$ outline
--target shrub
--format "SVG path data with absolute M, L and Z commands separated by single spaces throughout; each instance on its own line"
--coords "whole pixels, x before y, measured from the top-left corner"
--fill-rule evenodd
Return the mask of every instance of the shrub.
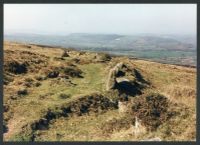
M 6 133 L 8 131 L 7 122 L 6 123 L 3 119 L 3 133 Z
M 25 63 L 20 63 L 17 61 L 10 61 L 12 62 L 8 62 L 5 66 L 5 70 L 12 73 L 16 74 L 20 74 L 25 73 L 28 71 L 27 66 L 27 64 Z
M 9 108 L 9 105 L 7 104 L 3 104 L 3 110 L 4 112 L 8 112 Z
M 31 78 L 25 78 L 25 82 L 32 82 L 35 81 Z
M 37 87 L 41 86 L 41 83 L 40 82 L 36 82 L 35 86 Z
M 149 130 L 154 130 L 163 123 L 170 117 L 170 112 L 168 112 L 168 109 L 169 103 L 166 97 L 160 94 L 155 93 L 151 93 L 144 96 L 141 96 L 137 98 L 135 98 L 133 104 L 132 109 L 133 115 L 138 117 L 147 128 Z
M 43 77 L 41 76 L 36 76 L 35 79 L 39 81 L 42 81 L 43 79 Z
M 79 63 L 80 61 L 81 60 L 77 58 L 73 58 L 71 61 L 75 63 Z
M 32 85 L 32 82 L 26 82 L 25 81 L 24 86 L 29 87 L 33 86 Z
M 59 96 L 59 98 L 64 99 L 70 98 L 71 96 L 72 95 L 68 94 L 61 93 Z
M 29 87 L 31 87 L 33 84 L 34 80 L 31 78 L 26 78 L 24 79 L 25 83 L 24 81 L 24 86 Z
M 79 54 L 79 55 L 83 55 L 87 53 L 85 51 L 81 51 Z
M 43 76 L 36 76 L 35 78 L 36 80 L 41 81 L 45 79 L 45 77 Z
M 14 78 L 4 73 L 4 76 L 3 81 L 4 85 L 8 85 L 9 83 L 14 81 Z
M 49 78 L 54 78 L 58 77 L 59 73 L 58 71 L 53 71 L 49 72 L 50 73 L 46 76 Z
M 107 61 L 111 60 L 111 56 L 109 54 L 105 53 L 101 53 L 100 56 L 100 58 L 98 58 L 102 61 Z
M 28 93 L 27 89 L 23 89 L 25 88 L 18 90 L 17 94 L 20 95 L 27 95 Z
M 83 77 L 81 76 L 82 72 L 80 69 L 72 67 L 66 67 L 64 68 L 64 72 L 67 76 L 68 75 L 72 77 Z

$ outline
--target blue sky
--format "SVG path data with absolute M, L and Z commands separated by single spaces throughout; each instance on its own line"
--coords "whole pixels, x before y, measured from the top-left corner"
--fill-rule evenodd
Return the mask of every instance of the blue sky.
M 196 34 L 196 4 L 4 4 L 4 33 L 27 33 L 46 34 L 50 34 L 63 35 L 71 33 L 104 33 L 127 34 L 149 33 L 160 34 Z

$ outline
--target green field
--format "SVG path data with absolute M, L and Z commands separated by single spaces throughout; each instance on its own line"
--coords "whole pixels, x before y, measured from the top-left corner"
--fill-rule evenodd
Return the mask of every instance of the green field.
M 160 50 L 148 50 L 142 51 L 138 50 L 136 51 L 107 51 L 108 53 L 118 55 L 123 55 L 135 57 L 145 59 L 149 59 L 155 61 L 167 63 L 173 64 L 188 65 L 195 66 L 196 64 L 196 51 L 178 51 Z

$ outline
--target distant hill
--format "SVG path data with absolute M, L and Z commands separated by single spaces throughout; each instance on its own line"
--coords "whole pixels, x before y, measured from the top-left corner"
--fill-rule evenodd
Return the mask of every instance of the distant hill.
M 128 35 L 106 34 L 97 34 L 77 33 L 73 33 L 65 36 L 57 35 L 53 35 L 21 34 L 5 34 L 5 40 L 21 42 L 26 43 L 30 43 L 48 45 L 64 47 L 71 47 L 75 48 L 79 50 L 96 51 L 102 51 L 118 55 L 124 55 L 134 57 L 157 60 L 168 63 L 174 63 L 188 65 L 196 65 L 196 41 L 195 36 L 189 35 L 153 35 L 149 34 L 137 35 Z
M 195 41 L 193 37 L 189 36 L 189 38 L 185 37 L 178 36 L 176 37 L 172 35 L 173 36 L 168 36 L 162 35 L 158 36 L 142 35 L 128 35 L 106 34 L 96 34 L 78 33 L 74 33 L 66 36 L 40 35 L 33 34 L 29 35 L 25 34 L 13 34 L 5 35 L 5 39 L 7 40 L 25 42 L 32 43 L 36 43 L 56 45 L 60 45 L 64 47 L 76 47 L 80 49 L 93 49 L 98 48 L 96 49 L 102 48 L 110 50 L 143 50 L 147 50 L 151 49 L 156 50 L 161 50 L 165 49 L 170 50 L 185 50 L 183 51 L 195 50 L 196 44 L 195 46 Z M 191 41 L 186 41 L 186 38 L 190 40 Z

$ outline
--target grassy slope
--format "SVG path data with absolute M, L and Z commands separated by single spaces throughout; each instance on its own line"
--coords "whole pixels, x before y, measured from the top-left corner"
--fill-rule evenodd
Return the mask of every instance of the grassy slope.
M 88 94 L 92 92 L 103 92 L 105 89 L 105 84 L 109 69 L 117 63 L 121 61 L 138 69 L 142 73 L 143 77 L 151 83 L 151 88 L 144 90 L 144 93 L 151 91 L 159 92 L 167 96 L 171 101 L 176 102 L 183 108 L 179 107 L 181 115 L 164 124 L 155 132 L 149 132 L 141 136 L 137 137 L 134 136 L 131 129 L 123 129 L 106 136 L 102 132 L 101 127 L 105 125 L 107 120 L 118 117 L 120 117 L 117 110 L 109 111 L 100 115 L 93 114 L 88 116 L 74 117 L 70 119 L 62 118 L 55 120 L 55 122 L 51 124 L 49 130 L 39 131 L 36 132 L 36 141 L 41 140 L 45 141 L 50 140 L 54 141 L 57 140 L 132 140 L 138 140 L 158 136 L 165 140 L 191 140 L 195 139 L 195 128 L 196 112 L 195 108 L 196 80 L 196 69 L 183 67 L 150 62 L 141 60 L 133 60 L 123 57 L 117 57 L 112 59 L 112 61 L 104 63 L 94 63 L 76 64 L 78 68 L 83 71 L 83 78 L 72 78 L 68 79 L 75 85 L 72 85 L 63 81 L 58 81 L 57 78 L 48 79 L 41 81 L 42 86 L 28 88 L 28 95 L 14 99 L 10 99 L 11 96 L 16 94 L 16 91 L 20 89 L 23 85 L 17 85 L 20 81 L 24 83 L 24 77 L 28 77 L 32 78 L 43 73 L 42 70 L 35 72 L 30 72 L 24 75 L 14 75 L 14 81 L 7 85 L 4 85 L 4 103 L 9 107 L 9 111 L 4 113 L 4 118 L 8 119 L 8 125 L 9 131 L 4 134 L 4 140 L 20 140 L 20 137 L 16 137 L 19 133 L 23 131 L 22 127 L 41 118 L 48 108 L 53 108 L 67 102 L 74 100 L 82 94 Z M 60 61 L 54 61 L 54 57 L 60 57 L 63 51 L 59 49 L 44 48 L 32 45 L 31 50 L 20 44 L 6 43 L 4 49 L 4 50 L 27 51 L 48 56 L 48 65 L 58 66 L 64 62 L 72 62 L 73 59 L 79 57 L 84 60 L 92 60 L 94 53 L 88 53 L 82 56 L 77 55 L 78 52 L 74 51 L 70 51 L 70 57 Z M 62 99 L 58 96 L 62 93 L 69 95 L 71 96 L 66 99 Z

